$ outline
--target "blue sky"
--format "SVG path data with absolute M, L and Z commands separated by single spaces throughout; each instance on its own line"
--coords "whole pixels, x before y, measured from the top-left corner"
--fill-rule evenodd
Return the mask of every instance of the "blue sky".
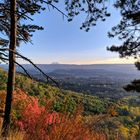
M 82 30 L 80 30 L 81 22 L 85 20 L 85 15 L 80 15 L 76 17 L 75 17 L 73 21 L 69 23 L 66 18 L 63 21 L 62 15 L 55 10 L 51 8 L 50 12 L 48 9 L 39 15 L 34 16 L 34 21 L 33 23 L 40 25 L 44 27 L 44 31 L 37 31 L 34 35 L 32 39 L 33 44 L 27 43 L 29 44 L 22 44 L 20 48 L 19 49 L 20 52 L 26 56 L 27 56 L 36 63 L 51 63 L 55 62 L 73 64 L 83 64 L 106 63 L 124 63 L 118 58 L 118 54 L 109 52 L 106 50 L 106 46 L 109 46 L 113 44 L 120 44 L 120 42 L 117 38 L 113 39 L 109 39 L 107 36 L 107 32 L 111 30 L 111 28 L 119 22 L 121 17 L 120 18 L 119 12 L 110 5 L 112 4 L 108 4 L 109 8 L 109 11 L 112 13 L 110 17 L 104 22 L 99 21 L 97 25 L 97 26 L 91 28 L 90 32 L 86 32 Z M 57 6 L 64 11 L 63 6 L 60 4 Z M 129 61 L 126 62 L 130 62 L 130 59 Z

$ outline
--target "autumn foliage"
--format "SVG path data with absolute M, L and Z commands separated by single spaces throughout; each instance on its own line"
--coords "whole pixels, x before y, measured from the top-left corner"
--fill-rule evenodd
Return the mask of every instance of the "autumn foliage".
M 19 76 L 16 80 L 16 86 L 13 97 L 11 119 L 11 129 L 10 140 L 124 140 L 130 138 L 134 140 L 139 136 L 140 108 L 139 106 L 132 106 L 127 104 L 130 98 L 122 98 L 118 103 L 106 100 L 103 101 L 96 97 L 92 96 L 84 96 L 81 94 L 77 94 L 70 91 L 64 91 L 62 92 L 58 89 L 54 87 L 37 82 L 35 82 L 23 76 Z M 5 85 L 6 77 L 4 77 L 4 74 L 0 74 L 0 83 L 3 86 L 0 86 L 0 126 L 2 123 L 4 111 L 6 90 Z
M 46 107 L 42 106 L 40 106 L 37 99 L 33 99 L 31 103 L 26 106 L 22 113 L 22 117 L 18 120 L 15 121 L 15 126 L 19 128 L 20 130 L 24 132 L 24 139 L 28 140 L 32 139 L 33 140 L 77 140 L 96 140 L 100 139 L 101 140 L 105 140 L 107 139 L 105 134 L 101 133 L 94 132 L 88 125 L 84 123 L 83 118 L 79 112 L 81 111 L 77 110 L 74 115 L 67 114 L 63 114 L 55 112 L 50 111 L 50 103 L 49 101 Z

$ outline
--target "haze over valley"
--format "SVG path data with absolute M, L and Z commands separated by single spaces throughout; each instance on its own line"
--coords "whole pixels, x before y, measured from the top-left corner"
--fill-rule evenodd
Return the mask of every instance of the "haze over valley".
M 124 86 L 128 84 L 135 79 L 139 79 L 140 75 L 140 73 L 135 66 L 136 65 L 130 64 L 112 64 L 82 65 L 77 65 L 57 64 L 40 64 L 36 65 L 38 66 L 46 73 L 53 78 L 59 83 L 61 88 L 81 93 L 93 95 L 96 95 L 100 97 L 112 97 L 110 98 L 118 99 L 125 96 L 131 95 L 135 95 L 138 93 L 126 92 L 123 88 Z M 30 65 L 26 64 L 23 65 L 32 76 L 37 80 L 45 82 L 46 80 L 39 72 Z M 24 72 L 18 67 L 17 66 L 17 71 L 20 72 Z M 6 70 L 6 66 L 3 65 L 5 68 Z

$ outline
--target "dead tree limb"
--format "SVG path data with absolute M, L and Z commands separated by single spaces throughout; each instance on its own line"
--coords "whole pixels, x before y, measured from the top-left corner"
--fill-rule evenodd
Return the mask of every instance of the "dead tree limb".
M 18 65 L 18 66 L 22 68 L 26 75 L 31 79 L 33 78 L 31 76 L 27 71 L 22 65 L 15 61 L 13 62 Z M 9 60 L 10 59 L 6 58 L 0 56 L 1 61 L 2 60 L 9 61 Z
M 68 18 L 68 15 L 67 15 L 54 5 L 51 3 L 46 1 L 42 1 L 48 5 L 52 6 L 53 9 L 55 9 L 64 16 Z
M 31 64 L 41 73 L 43 74 L 41 75 L 43 75 L 47 78 L 47 82 L 49 79 L 54 83 L 55 83 L 56 86 L 59 87 L 59 85 L 54 79 L 49 76 L 44 72 L 35 64 L 29 59 L 26 57 L 17 52 L 12 50 L 8 48 L 0 48 L 0 51 L 8 51 L 12 52 L 18 56 L 20 56 L 23 60 L 27 61 Z

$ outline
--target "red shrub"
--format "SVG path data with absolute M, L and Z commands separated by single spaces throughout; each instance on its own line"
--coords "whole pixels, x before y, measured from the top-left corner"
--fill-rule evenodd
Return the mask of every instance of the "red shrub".
M 26 133 L 27 134 L 26 137 L 36 137 L 35 138 L 35 139 L 39 138 L 39 139 L 43 139 L 47 140 L 48 136 L 47 129 L 48 128 L 53 124 L 57 124 L 61 122 L 61 121 L 60 117 L 58 113 L 54 112 L 51 113 L 47 111 L 47 106 L 46 108 L 43 106 L 39 106 L 38 101 L 37 99 L 34 99 L 31 103 L 27 105 L 27 106 L 22 113 L 22 118 L 19 120 L 15 122 L 15 125 L 19 127 L 20 130 L 24 130 Z M 33 140 L 34 138 L 31 139 Z
M 19 127 L 20 129 L 21 130 L 25 132 L 25 136 L 24 139 L 27 140 L 106 140 L 107 138 L 105 134 L 101 133 L 93 133 L 93 131 L 91 127 L 90 129 L 90 125 L 85 124 L 83 120 L 83 117 L 80 115 L 81 114 L 76 112 L 73 116 L 71 116 L 49 111 L 50 105 L 47 105 L 47 107 L 41 106 L 39 106 L 38 101 L 37 99 L 34 99 L 33 102 L 28 105 L 22 113 L 22 118 L 18 121 L 15 122 L 15 125 Z

